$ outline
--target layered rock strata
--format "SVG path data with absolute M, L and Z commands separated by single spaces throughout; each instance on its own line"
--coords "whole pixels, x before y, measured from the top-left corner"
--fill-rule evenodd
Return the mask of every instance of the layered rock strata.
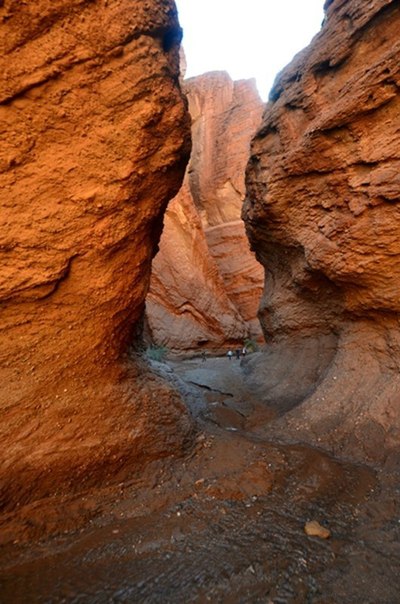
M 192 426 L 178 396 L 127 353 L 143 311 L 151 264 L 161 230 L 163 209 L 180 187 L 189 152 L 190 129 L 187 110 L 178 85 L 180 32 L 174 3 L 169 0 L 118 0 L 111 3 L 100 0 L 41 0 L 32 4 L 6 0 L 0 4 L 1 41 L 0 102 L 2 145 L 0 151 L 1 180 L 0 351 L 0 482 L 1 506 L 9 508 L 33 499 L 127 477 L 149 461 L 180 452 Z
M 209 251 L 204 231 L 187 182 L 186 181 L 177 197 L 169 204 L 164 221 L 165 225 L 160 245 L 161 249 L 154 261 L 152 271 L 151 288 L 146 302 L 148 323 L 150 328 L 152 341 L 177 351 L 196 349 L 213 343 L 234 342 L 244 337 L 246 332 L 243 320 L 226 293 L 218 268 Z
M 175 351 L 203 348 L 214 349 L 226 345 L 238 345 L 246 336 L 257 338 L 261 336 L 261 329 L 256 316 L 263 283 L 263 270 L 250 251 L 240 214 L 245 192 L 244 173 L 248 157 L 250 140 L 261 118 L 262 104 L 252 80 L 234 82 L 223 72 L 214 72 L 185 81 L 185 85 L 192 121 L 193 150 L 185 181 L 185 185 L 167 209 L 159 252 L 153 264 L 151 288 L 147 301 L 147 316 L 153 340 Z
M 290 410 L 272 430 L 281 437 L 305 439 L 317 444 L 324 443 L 334 452 L 362 459 L 382 460 L 388 452 L 400 445 L 400 186 L 398 174 L 400 163 L 400 41 L 398 35 L 400 12 L 398 3 L 387 0 L 334 0 L 326 3 L 326 17 L 321 31 L 306 50 L 299 54 L 277 79 L 259 131 L 254 139 L 247 174 L 247 198 L 243 213 L 251 243 L 266 270 L 266 280 L 261 309 L 263 329 L 271 344 L 263 358 L 252 365 L 253 377 L 268 390 L 265 399 L 276 405 L 281 412 Z

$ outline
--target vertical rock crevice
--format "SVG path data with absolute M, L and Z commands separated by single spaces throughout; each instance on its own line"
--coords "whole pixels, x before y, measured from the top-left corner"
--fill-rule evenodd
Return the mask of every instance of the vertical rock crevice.
M 244 173 L 249 151 L 250 140 L 260 120 L 263 105 L 252 80 L 233 82 L 226 72 L 212 72 L 185 81 L 184 85 L 191 115 L 193 148 L 183 187 L 167 209 L 159 252 L 153 264 L 151 286 L 147 302 L 147 315 L 153 341 L 175 351 L 191 351 L 199 349 L 219 350 L 225 346 L 241 346 L 245 337 L 261 338 L 261 331 L 256 316 L 258 302 L 262 289 L 263 270 L 250 251 L 240 214 L 245 192 Z

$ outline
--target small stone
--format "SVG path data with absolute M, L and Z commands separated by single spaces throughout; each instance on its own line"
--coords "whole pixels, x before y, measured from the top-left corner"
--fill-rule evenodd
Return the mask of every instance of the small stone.
M 318 537 L 324 539 L 328 539 L 331 535 L 330 530 L 324 527 L 316 520 L 312 520 L 305 523 L 304 529 L 305 533 L 309 536 L 313 536 Z

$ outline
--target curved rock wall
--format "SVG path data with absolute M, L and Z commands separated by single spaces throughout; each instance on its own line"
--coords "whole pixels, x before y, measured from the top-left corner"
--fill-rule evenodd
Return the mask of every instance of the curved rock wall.
M 244 173 L 249 151 L 250 140 L 261 118 L 262 104 L 252 80 L 233 82 L 226 72 L 212 72 L 186 81 L 185 86 L 192 118 L 192 132 L 193 148 L 184 186 L 167 209 L 159 252 L 153 263 L 151 288 L 147 301 L 147 316 L 153 340 L 175 351 L 191 350 L 199 348 L 218 349 L 226 345 L 240 345 L 246 336 L 261 337 L 261 330 L 257 315 L 258 304 L 262 292 L 263 270 L 250 251 L 240 214 L 245 192 Z
M 266 281 L 261 310 L 264 333 L 271 342 L 262 361 L 254 362 L 254 376 L 270 388 L 265 399 L 274 400 L 281 412 L 296 406 L 274 426 L 274 434 L 326 443 L 333 451 L 358 458 L 382 459 L 388 450 L 400 445 L 400 204 L 400 183 L 398 175 L 400 164 L 400 41 L 398 35 L 400 16 L 398 3 L 387 0 L 334 0 L 326 3 L 326 18 L 321 31 L 306 50 L 299 54 L 277 79 L 259 131 L 253 141 L 247 176 L 247 200 L 243 212 L 249 236 L 259 259 L 266 267 Z M 278 357 L 280 370 L 279 378 L 272 371 Z
M 146 313 L 153 342 L 177 351 L 193 350 L 199 347 L 209 347 L 211 342 L 215 345 L 237 341 L 245 337 L 246 329 L 242 318 L 228 297 L 217 266 L 210 253 L 198 211 L 195 206 L 186 180 L 178 195 L 169 205 L 164 219 L 165 225 L 160 245 L 160 251 L 153 262 L 150 292 L 146 301 Z
M 187 110 L 178 85 L 180 30 L 173 1 L 103 0 L 43 0 L 33 3 L 5 0 L 0 4 L 1 42 L 0 126 L 3 142 L 0 151 L 1 181 L 0 276 L 0 373 L 1 443 L 0 463 L 1 505 L 13 506 L 35 498 L 125 476 L 152 459 L 179 452 L 191 426 L 178 396 L 145 370 L 138 360 L 129 359 L 127 353 L 132 334 L 142 314 L 148 286 L 151 260 L 157 246 L 165 205 L 179 190 L 189 152 L 190 129 Z

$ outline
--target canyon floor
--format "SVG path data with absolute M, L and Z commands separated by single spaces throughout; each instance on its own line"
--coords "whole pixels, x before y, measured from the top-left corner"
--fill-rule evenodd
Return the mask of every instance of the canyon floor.
M 298 444 L 284 445 L 263 437 L 262 426 L 274 420 L 274 412 L 259 403 L 256 395 L 249 393 L 241 360 L 220 358 L 178 360 L 156 365 L 154 369 L 181 387 L 196 419 L 197 431 L 194 446 L 185 458 L 164 461 L 145 468 L 137 480 L 68 500 L 35 503 L 0 519 L 2 550 L 0 554 L 0 601 L 5 603 L 64 602 L 124 602 L 173 603 L 202 602 L 291 604 L 314 603 L 394 604 L 400 601 L 400 485 L 397 459 L 391 459 L 384 468 L 377 469 L 337 461 L 322 451 Z M 309 536 L 304 532 L 305 522 L 315 520 L 331 531 L 328 539 Z

